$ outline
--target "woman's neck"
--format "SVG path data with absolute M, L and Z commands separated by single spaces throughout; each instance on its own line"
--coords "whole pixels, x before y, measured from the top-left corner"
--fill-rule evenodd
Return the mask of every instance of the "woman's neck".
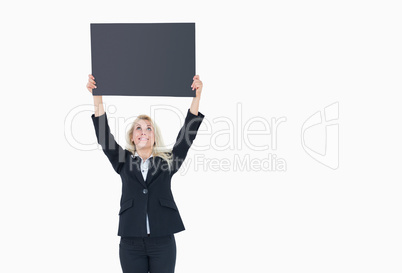
M 144 161 L 149 158 L 152 154 L 152 149 L 148 149 L 146 150 L 140 149 L 142 150 L 136 150 L 136 151 L 138 154 Z

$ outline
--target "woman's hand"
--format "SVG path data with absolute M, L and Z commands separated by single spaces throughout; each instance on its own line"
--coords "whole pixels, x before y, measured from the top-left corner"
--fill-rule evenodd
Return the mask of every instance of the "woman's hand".
M 199 75 L 195 75 L 193 78 L 193 82 L 191 86 L 193 91 L 195 88 L 196 90 L 196 97 L 199 98 L 200 98 L 203 86 L 202 80 L 201 82 L 200 79 Z
M 94 80 L 94 78 L 91 73 L 90 75 L 89 73 L 88 78 L 88 82 L 86 86 L 89 92 L 92 93 L 92 89 L 97 88 L 95 84 L 97 83 Z

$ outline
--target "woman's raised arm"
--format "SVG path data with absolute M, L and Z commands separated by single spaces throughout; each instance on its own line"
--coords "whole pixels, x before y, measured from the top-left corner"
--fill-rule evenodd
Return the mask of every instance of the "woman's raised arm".
M 103 105 L 103 103 L 102 96 L 93 96 L 94 101 L 94 105 L 95 117 L 97 117 L 103 115 L 105 112 Z M 92 94 L 92 89 L 97 88 L 96 85 L 95 79 L 92 74 L 89 74 L 88 77 L 88 82 L 86 88 L 87 86 L 88 91 Z
M 102 150 L 108 158 L 114 169 L 119 175 L 125 162 L 125 151 L 116 141 L 114 137 L 111 133 L 110 128 L 108 124 L 108 119 L 103 106 L 102 96 L 93 96 L 94 100 L 95 113 L 91 115 L 98 143 L 102 146 Z M 93 77 L 90 73 L 88 81 L 87 86 L 88 91 L 92 93 L 92 89 L 97 87 Z
M 200 99 L 203 86 L 202 80 L 201 82 L 200 79 L 199 75 L 195 75 L 193 78 L 193 82 L 191 86 L 193 91 L 195 88 L 196 90 L 196 97 L 193 97 L 193 99 L 190 107 L 190 111 L 193 115 L 198 116 L 198 112 Z
M 204 115 L 198 111 L 199 107 L 200 98 L 203 85 L 200 80 L 198 75 L 193 77 L 193 82 L 191 87 L 196 90 L 196 97 L 193 98 L 190 108 L 188 109 L 186 117 L 183 125 L 177 137 L 174 145 L 172 150 L 173 162 L 173 166 L 171 170 L 171 175 L 175 174 L 181 166 L 184 161 L 191 146 L 196 137 L 198 129 L 204 118 Z

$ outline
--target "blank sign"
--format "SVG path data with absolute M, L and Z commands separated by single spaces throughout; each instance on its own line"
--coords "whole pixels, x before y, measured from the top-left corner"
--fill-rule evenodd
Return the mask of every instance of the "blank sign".
M 94 95 L 147 96 L 195 97 L 195 90 L 190 89 L 195 73 L 195 23 L 114 23 L 106 24 L 93 22 L 90 26 L 91 32 L 91 51 L 92 73 L 95 78 L 97 88 L 92 90 Z

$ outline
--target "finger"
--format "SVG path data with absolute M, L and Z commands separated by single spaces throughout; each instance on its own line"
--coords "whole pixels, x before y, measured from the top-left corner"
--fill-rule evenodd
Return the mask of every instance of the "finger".
M 192 78 L 195 79 L 199 80 L 200 79 L 199 75 L 196 75 Z
M 202 83 L 199 81 L 198 81 L 194 83 L 193 86 L 193 87 L 198 86 L 202 86 Z

